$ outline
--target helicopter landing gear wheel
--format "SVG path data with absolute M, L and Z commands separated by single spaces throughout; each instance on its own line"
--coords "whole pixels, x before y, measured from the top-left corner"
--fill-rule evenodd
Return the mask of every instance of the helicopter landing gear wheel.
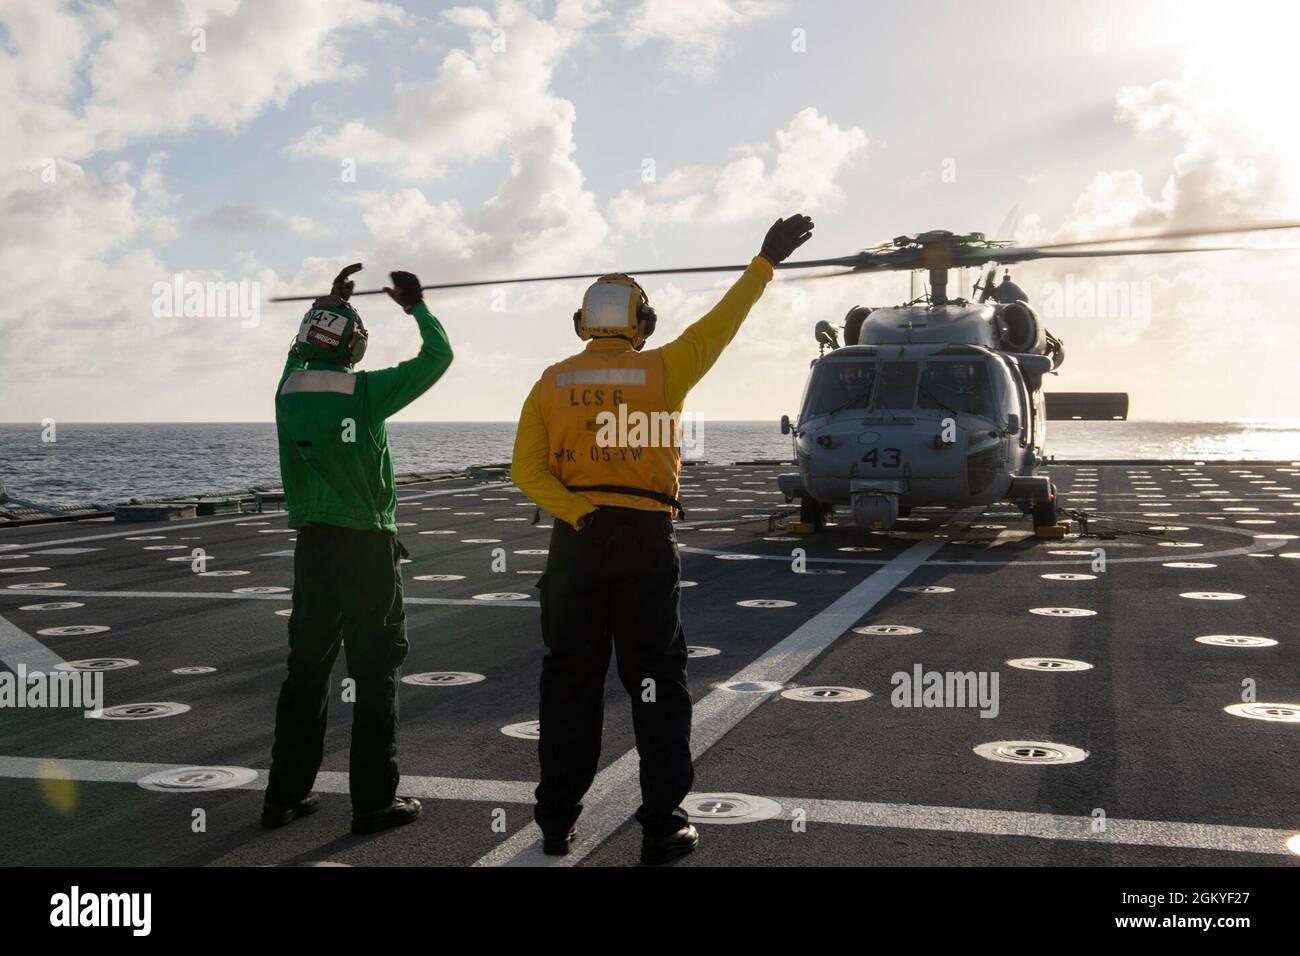
M 805 524 L 811 525 L 816 533 L 824 530 L 826 516 L 829 510 L 828 506 L 820 502 L 805 493 L 800 499 L 800 521 Z
M 1059 513 L 1063 504 L 1058 497 L 1054 483 L 1050 488 L 1050 498 L 1032 502 L 1032 509 L 1033 523 L 1035 527 L 1051 526 L 1056 524 L 1059 519 Z

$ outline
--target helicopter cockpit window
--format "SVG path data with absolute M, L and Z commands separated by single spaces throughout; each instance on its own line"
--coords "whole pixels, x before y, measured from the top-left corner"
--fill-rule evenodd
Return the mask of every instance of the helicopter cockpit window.
M 824 415 L 843 410 L 867 408 L 876 378 L 875 360 L 873 358 L 863 362 L 823 362 L 819 368 L 810 391 L 804 417 Z
M 988 369 L 982 361 L 956 361 L 948 360 L 927 362 L 921 377 L 918 400 L 919 407 L 925 409 L 936 409 L 959 413 L 990 415 Z
M 895 361 L 882 362 L 881 382 L 876 401 L 876 407 L 880 409 L 913 409 L 917 385 L 918 367 L 917 362 Z

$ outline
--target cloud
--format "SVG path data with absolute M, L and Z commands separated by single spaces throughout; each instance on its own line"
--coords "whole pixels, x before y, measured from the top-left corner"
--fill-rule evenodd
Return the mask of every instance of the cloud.
M 277 209 L 260 207 L 247 204 L 227 204 L 215 208 L 197 217 L 192 224 L 195 228 L 208 231 L 235 234 L 255 234 L 286 231 L 305 237 L 315 237 L 328 235 L 330 231 L 307 217 L 293 215 Z
M 6 386 L 19 388 L 14 397 L 34 395 L 49 403 L 72 382 L 80 383 L 79 397 L 103 388 L 123 396 L 124 374 L 145 395 L 147 382 L 173 378 L 176 366 L 192 353 L 212 352 L 211 337 L 179 335 L 185 320 L 151 318 L 152 284 L 171 278 L 171 273 L 152 251 L 134 246 L 170 228 L 161 189 L 160 159 L 138 171 L 123 163 L 115 164 L 108 175 L 95 175 L 74 164 L 58 163 L 53 180 L 27 182 L 0 196 L 0 215 L 9 234 L 23 237 L 21 242 L 0 242 L 0 268 L 8 278 L 6 297 L 0 305 L 0 325 L 6 337 Z
M 1069 359 L 1059 388 L 1079 387 L 1079 374 L 1132 391 L 1135 414 L 1148 418 L 1201 405 L 1200 415 L 1211 418 L 1285 407 L 1277 397 L 1239 389 L 1222 392 L 1205 387 L 1225 373 L 1225 356 L 1235 365 L 1242 354 L 1253 354 L 1259 376 L 1282 378 L 1276 347 L 1276 316 L 1288 312 L 1292 293 L 1275 281 L 1277 268 L 1292 269 L 1296 260 L 1291 253 L 1206 253 L 1146 258 L 1074 260 L 1023 265 L 1013 269 L 1035 300 L 1042 301 L 1034 279 L 1039 276 L 1086 291 L 1124 284 L 1138 301 L 1145 295 L 1150 307 L 1138 313 L 1052 318 L 1052 330 L 1065 337 Z M 1297 166 L 1281 139 L 1247 110 L 1225 102 L 1216 73 L 1193 61 L 1179 78 L 1122 88 L 1116 95 L 1115 121 L 1130 129 L 1136 142 L 1171 150 L 1167 174 L 1151 183 L 1136 169 L 1099 171 L 1076 197 L 1067 215 L 1053 231 L 1037 216 L 1026 216 L 1017 238 L 1023 242 L 1066 241 L 1293 217 L 1297 206 Z M 1253 244 L 1295 242 L 1280 234 L 1241 240 Z
M 336 45 L 341 31 L 400 16 L 400 8 L 367 0 L 261 0 L 241 3 L 218 0 L 131 0 L 86 8 L 70 2 L 53 5 L 0 0 L 0 20 L 6 28 L 7 48 L 0 47 L 0 85 L 8 92 L 0 101 L 0 126 L 7 131 L 0 149 L 0 166 L 38 162 L 47 157 L 78 160 L 161 134 L 174 134 L 201 127 L 232 132 L 271 106 L 283 106 L 294 92 L 308 85 L 356 76 Z
M 670 69 L 702 78 L 712 75 L 723 52 L 726 40 L 740 27 L 773 16 L 782 6 L 769 0 L 643 0 L 624 17 L 625 25 L 621 31 L 626 45 L 632 49 L 648 43 L 661 43 L 667 46 L 667 63 Z
M 65 409 L 155 421 L 188 404 L 176 393 L 194 387 L 222 396 L 233 368 L 250 368 L 280 352 L 266 326 L 244 330 L 231 318 L 193 319 L 153 315 L 152 289 L 178 272 L 148 246 L 176 238 L 175 197 L 165 186 L 166 153 L 155 149 L 142 164 L 112 159 L 115 152 L 128 145 L 204 127 L 232 132 L 303 87 L 353 74 L 336 44 L 342 31 L 397 15 L 397 8 L 364 0 L 125 2 L 113 4 L 34 4 L 0 0 L 0 81 L 7 93 L 0 100 L 0 165 L 9 175 L 0 178 L 0 267 L 6 275 L 7 293 L 0 305 L 0 331 L 6 342 L 3 404 L 8 415 L 61 415 Z M 274 284 L 272 273 L 229 275 L 213 269 L 185 270 L 187 280 Z M 270 211 L 264 217 L 302 230 L 306 221 Z M 192 49 L 196 26 L 206 30 L 204 52 Z
M 432 81 L 400 89 L 394 109 L 372 121 L 353 120 L 331 131 L 317 126 L 291 146 L 291 155 L 355 159 L 360 166 L 376 165 L 413 179 L 447 176 L 452 169 L 504 155 L 510 160 L 507 178 L 479 209 L 467 212 L 458 201 L 431 201 L 421 188 L 409 187 L 386 194 L 371 192 L 360 198 L 368 233 L 378 258 L 392 255 L 434 263 L 449 278 L 507 274 L 517 269 L 565 266 L 600 249 L 610 230 L 574 158 L 575 106 L 552 90 L 554 68 L 604 15 L 588 0 L 560 0 L 550 20 L 536 16 L 529 6 L 507 0 L 489 9 L 458 7 L 444 14 L 446 22 L 469 32 L 470 49 L 454 49 L 445 55 Z
M 642 189 L 624 191 L 608 204 L 612 221 L 621 228 L 636 231 L 648 225 L 667 223 L 726 223 L 767 218 L 799 211 L 811 213 L 836 206 L 845 197 L 836 180 L 841 173 L 868 153 L 869 139 L 859 127 L 841 128 L 810 106 L 798 112 L 784 129 L 775 133 L 775 157 L 770 166 L 762 154 L 771 149 L 755 148 L 719 168 L 693 166 L 675 170 L 660 181 Z
M 551 139 L 559 143 L 570 135 L 575 111 L 571 103 L 551 91 L 553 71 L 563 56 L 582 40 L 585 30 L 603 17 L 592 0 L 559 0 L 552 20 L 544 20 L 515 0 L 501 0 L 493 13 L 479 7 L 457 7 L 442 14 L 446 23 L 469 31 L 471 49 L 452 49 L 443 59 L 432 82 L 399 87 L 394 109 L 372 121 L 353 120 L 333 129 L 315 126 L 289 148 L 292 155 L 354 159 L 361 165 L 381 166 L 413 180 L 445 176 L 449 168 L 471 164 L 514 148 L 530 131 L 552 130 Z

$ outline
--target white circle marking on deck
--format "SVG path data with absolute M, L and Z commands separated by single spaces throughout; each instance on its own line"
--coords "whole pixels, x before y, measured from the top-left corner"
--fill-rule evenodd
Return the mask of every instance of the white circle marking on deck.
M 826 703 L 837 703 L 864 700 L 873 696 L 870 692 L 863 689 L 826 685 L 828 686 L 812 686 L 792 688 L 782 691 L 780 696 L 785 699 L 803 702 Z
M 187 712 L 191 709 L 187 704 L 172 702 L 146 702 L 119 705 L 95 711 L 87 711 L 85 716 L 89 718 L 112 720 L 140 720 L 155 719 L 176 716 Z
M 436 671 L 406 675 L 401 678 L 402 683 L 419 686 L 443 687 L 448 686 L 458 686 L 476 683 L 486 680 L 485 675 L 471 672 Z
M 992 761 L 1017 764 L 1066 764 L 1080 762 L 1087 758 L 1088 752 L 1081 748 L 1044 741 L 1010 740 L 1012 741 L 995 741 L 978 745 L 973 750 L 978 755 Z
M 1262 647 L 1275 646 L 1279 643 L 1275 639 L 1243 635 L 1204 635 L 1193 639 L 1199 643 L 1216 646 L 1245 647 Z
M 683 800 L 682 805 L 692 822 L 699 823 L 733 825 L 768 820 L 778 817 L 783 812 L 780 804 L 768 798 L 736 793 L 692 793 Z

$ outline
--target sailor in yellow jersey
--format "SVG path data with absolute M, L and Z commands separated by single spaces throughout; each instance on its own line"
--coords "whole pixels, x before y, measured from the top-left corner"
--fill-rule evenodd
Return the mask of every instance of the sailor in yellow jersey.
M 555 517 L 545 574 L 540 578 L 542 635 L 546 647 L 541 680 L 539 760 L 542 766 L 535 813 L 548 855 L 568 853 L 584 795 L 595 777 L 601 744 L 604 684 L 613 647 L 620 679 L 630 696 L 641 774 L 642 804 L 636 815 L 643 828 L 642 863 L 662 863 L 695 849 L 699 837 L 680 805 L 695 779 L 690 753 L 691 701 L 686 681 L 687 646 L 679 615 L 680 565 L 672 519 L 679 505 L 680 415 L 686 397 L 730 343 L 780 263 L 811 236 L 812 221 L 797 214 L 770 227 L 760 252 L 718 305 L 660 349 L 642 350 L 657 321 L 644 291 L 632 278 L 619 274 L 604 276 L 589 288 L 574 319 L 575 330 L 588 344 L 583 351 L 547 369 L 524 402 L 513 451 L 512 480 L 540 507 Z

